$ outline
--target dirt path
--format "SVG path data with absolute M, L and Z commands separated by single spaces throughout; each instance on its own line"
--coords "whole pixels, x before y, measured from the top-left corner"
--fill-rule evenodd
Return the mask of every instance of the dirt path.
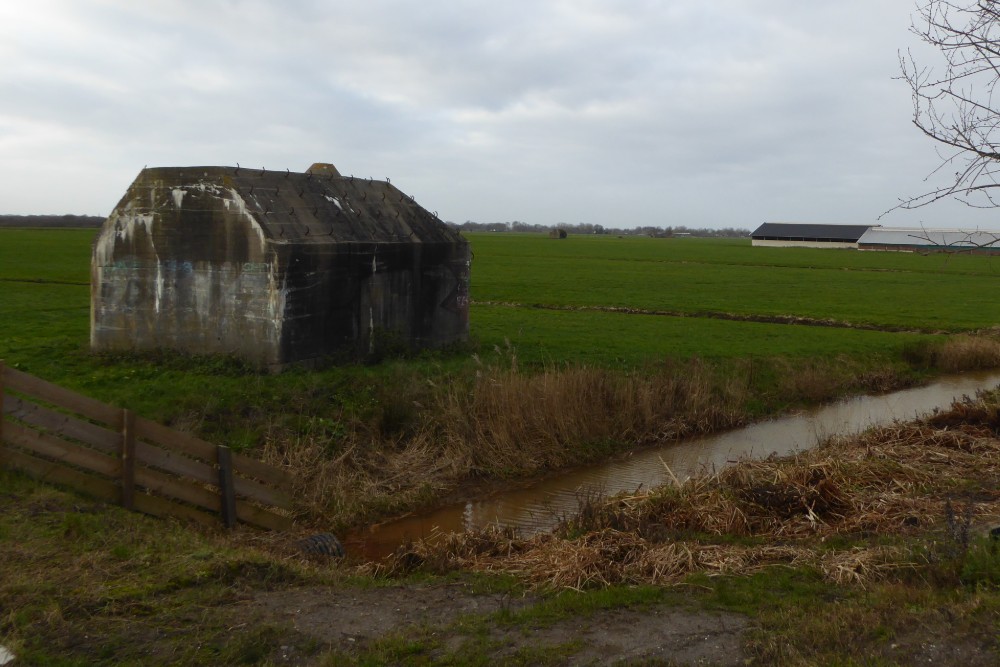
M 502 610 L 520 610 L 532 606 L 537 600 L 496 595 L 473 595 L 461 583 L 439 586 L 395 587 L 364 589 L 311 588 L 259 593 L 245 603 L 242 613 L 256 622 L 289 623 L 297 634 L 316 640 L 333 649 L 352 651 L 369 646 L 371 642 L 386 635 L 429 630 L 437 643 L 439 655 L 456 652 L 468 641 L 477 641 L 456 622 L 462 617 L 484 617 Z M 622 660 L 655 659 L 668 660 L 677 665 L 743 665 L 742 639 L 748 620 L 736 614 L 692 612 L 666 607 L 639 609 L 614 609 L 547 624 L 492 627 L 487 642 L 498 661 L 521 650 L 565 647 L 567 665 L 607 664 Z M 290 647 L 285 647 L 281 656 L 273 656 L 279 664 L 309 664 Z

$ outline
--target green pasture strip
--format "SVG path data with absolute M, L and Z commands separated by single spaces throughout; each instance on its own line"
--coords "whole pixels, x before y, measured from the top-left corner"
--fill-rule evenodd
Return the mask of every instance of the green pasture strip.
M 59 283 L 13 282 L 0 284 L 0 339 L 8 335 L 17 335 L 50 337 L 66 335 L 89 337 L 89 286 Z
M 679 317 L 588 311 L 569 311 L 477 305 L 471 311 L 471 330 L 483 356 L 512 346 L 521 360 L 534 363 L 560 363 L 571 360 L 575 363 L 633 366 L 666 358 L 739 358 L 753 356 L 814 357 L 836 355 L 896 357 L 906 344 L 933 337 L 927 335 L 735 321 L 695 317 Z M 89 290 L 81 286 L 23 283 L 13 290 L 11 285 L 0 294 L 0 358 L 53 370 L 81 364 L 102 370 L 89 375 L 105 375 L 107 370 L 86 352 L 89 330 Z
M 13 366 L 23 368 L 52 381 L 60 382 L 80 376 L 95 366 L 95 362 L 86 351 L 89 340 L 89 286 L 54 283 L 9 282 L 0 281 L 0 359 Z
M 715 252 L 728 259 L 751 256 L 759 250 L 795 254 L 799 249 L 750 248 L 744 240 L 571 237 L 563 242 L 532 235 L 474 234 L 474 298 L 532 304 L 616 306 L 693 312 L 712 311 L 781 315 L 789 312 L 818 318 L 875 319 L 882 310 L 916 328 L 951 328 L 996 322 L 995 295 L 991 263 L 967 262 L 986 272 L 975 280 L 959 274 L 865 272 L 858 283 L 854 272 L 784 267 L 761 268 L 698 263 L 629 261 L 631 256 L 708 259 Z M 470 330 L 483 355 L 512 343 L 523 361 L 635 365 L 667 357 L 737 358 L 752 355 L 801 357 L 834 355 L 895 356 L 915 335 L 815 327 L 586 311 L 558 311 L 473 305 Z M 53 371 L 46 376 L 55 379 L 72 372 L 68 366 L 102 367 L 85 353 L 89 335 L 89 290 L 84 286 L 6 282 L 0 293 L 0 354 L 12 363 L 21 362 Z M 91 232 L 85 230 L 0 230 L 0 252 L 19 261 L 0 263 L 0 279 L 44 280 L 57 276 L 87 276 Z M 814 257 L 848 259 L 864 254 L 847 251 L 814 251 Z M 533 248 L 557 248 L 561 256 L 543 259 Z M 869 256 L 882 260 L 903 258 L 913 265 L 913 256 L 882 253 Z M 855 317 L 868 309 L 869 318 Z M 47 260 L 57 257 L 64 267 Z M 732 272 L 745 272 L 738 281 Z M 919 291 L 912 281 L 922 279 Z
M 932 340 L 935 336 L 826 327 L 757 323 L 693 317 L 678 317 L 585 311 L 569 311 L 477 305 L 472 310 L 472 329 L 481 347 L 487 350 L 513 348 L 521 360 L 534 363 L 572 361 L 603 366 L 633 366 L 666 358 L 734 359 L 755 356 L 814 357 L 847 356 L 898 358 L 904 346 L 919 340 Z
M 923 255 L 917 253 L 860 251 L 851 249 L 752 247 L 750 238 L 672 238 L 656 239 L 640 236 L 617 237 L 608 235 L 570 235 L 567 239 L 555 240 L 539 234 L 462 232 L 472 245 L 476 260 L 499 257 L 573 257 L 583 259 L 601 259 L 631 262 L 673 262 L 809 268 L 830 268 L 881 272 L 886 271 L 1000 275 L 1000 264 L 995 257 L 957 253 L 935 253 Z
M 23 280 L 78 283 L 89 286 L 91 244 L 97 233 L 95 229 L 0 229 L 0 282 Z M 10 285 L 2 285 L 0 289 L 7 289 Z
M 828 319 L 855 324 L 930 331 L 961 331 L 993 326 L 1000 317 L 996 296 L 1000 289 L 1000 266 L 995 258 L 966 256 L 925 256 L 895 253 L 865 253 L 842 250 L 785 249 L 737 247 L 732 240 L 650 239 L 583 238 L 579 243 L 557 246 L 563 242 L 541 237 L 512 236 L 498 240 L 495 236 L 471 235 L 474 253 L 472 298 L 478 302 L 510 302 L 525 305 L 543 305 L 630 308 L 693 314 L 712 313 Z M 737 264 L 706 261 L 705 251 L 715 243 L 721 255 L 751 258 L 759 251 L 798 254 L 813 252 L 818 267 Z M 663 261 L 649 261 L 651 251 L 657 244 L 672 251 L 663 253 Z M 880 264 L 912 267 L 906 271 L 876 270 Z M 547 255 L 530 247 L 541 243 L 558 249 Z M 639 247 L 647 261 L 638 261 L 626 253 Z M 860 256 L 868 270 L 850 270 L 849 264 L 857 264 Z M 690 255 L 679 254 L 684 247 L 693 250 Z M 962 273 L 952 270 L 960 265 L 966 268 Z M 601 256 L 587 252 L 598 248 Z M 832 265 L 836 259 L 845 266 Z

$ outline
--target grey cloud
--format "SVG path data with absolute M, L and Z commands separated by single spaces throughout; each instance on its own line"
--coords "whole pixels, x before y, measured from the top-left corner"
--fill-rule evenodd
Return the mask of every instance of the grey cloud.
M 921 190 L 923 176 L 936 165 L 933 148 L 909 127 L 909 92 L 895 80 L 897 50 L 907 48 L 910 1 L 826 3 L 674 0 L 555 0 L 548 2 L 270 1 L 39 1 L 0 9 L 0 100 L 0 199 L 9 212 L 106 213 L 142 164 L 224 163 L 299 169 L 318 159 L 334 161 L 347 173 L 392 178 L 430 208 L 451 219 L 756 226 L 761 220 L 794 217 L 818 222 L 871 220 L 903 195 Z M 900 217 L 899 225 L 923 218 L 942 223 L 979 220 L 973 212 L 951 207 Z M 40 197 L 55 163 L 67 182 L 55 196 Z

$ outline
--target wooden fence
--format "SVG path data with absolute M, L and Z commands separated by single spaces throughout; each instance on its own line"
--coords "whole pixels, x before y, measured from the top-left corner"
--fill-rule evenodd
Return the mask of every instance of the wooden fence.
M 285 529 L 291 525 L 291 478 L 284 471 L 133 414 L 79 394 L 0 363 L 0 466 L 22 471 L 41 480 L 61 484 L 124 507 L 153 515 L 179 517 L 215 526 L 220 521 L 230 529 L 239 521 L 269 529 Z

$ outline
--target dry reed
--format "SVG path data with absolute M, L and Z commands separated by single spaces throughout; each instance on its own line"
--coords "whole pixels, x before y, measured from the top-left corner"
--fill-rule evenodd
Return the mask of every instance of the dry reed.
M 265 443 L 264 458 L 294 471 L 298 480 L 297 494 L 302 514 L 333 525 L 355 524 L 418 504 L 472 479 L 525 477 L 606 456 L 612 448 L 661 442 L 735 426 L 745 419 L 746 383 L 731 377 L 719 377 L 697 360 L 644 372 L 624 373 L 589 367 L 554 368 L 532 373 L 521 372 L 516 365 L 483 367 L 472 376 L 455 378 L 449 384 L 425 384 L 422 395 L 410 389 L 388 396 L 373 423 L 353 422 L 336 444 L 319 436 L 295 436 L 275 430 Z
M 1000 339 L 980 336 L 956 336 L 948 339 L 936 354 L 935 367 L 948 372 L 955 372 L 969 370 L 990 369 L 1000 367 Z
M 990 369 L 1000 367 L 1000 339 L 998 335 L 999 330 L 995 328 L 976 335 L 958 335 L 949 337 L 939 344 L 919 344 L 909 349 L 906 353 L 909 361 L 945 372 L 955 372 Z

